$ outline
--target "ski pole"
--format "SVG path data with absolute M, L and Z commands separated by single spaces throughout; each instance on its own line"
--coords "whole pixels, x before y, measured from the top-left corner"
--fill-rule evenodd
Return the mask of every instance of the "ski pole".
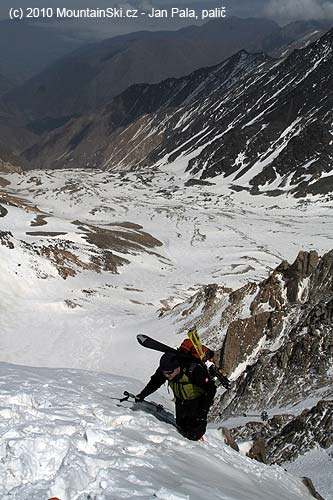
M 260 418 L 265 422 L 266 420 L 267 422 L 269 417 L 267 411 L 263 410 L 260 414 L 252 414 L 244 413 L 236 415 L 231 415 L 232 418 L 239 417 L 255 417 Z
M 142 401 L 139 402 L 145 403 L 152 406 L 158 410 L 160 411 L 165 409 L 164 408 L 163 405 L 155 403 L 155 402 L 145 400 L 144 398 Z M 136 396 L 135 395 L 128 392 L 129 391 L 124 391 L 124 398 L 120 399 L 120 402 L 128 400 L 130 398 L 136 400 Z
M 134 399 L 135 401 L 136 397 L 134 394 L 127 392 L 129 391 L 124 391 L 124 396 L 126 396 L 119 401 L 124 401 L 129 399 L 130 398 Z
M 122 398 L 117 397 L 105 396 L 109 399 L 121 402 L 124 401 L 128 400 L 128 397 Z
M 108 396 L 108 400 L 109 399 L 115 400 L 121 402 L 127 401 L 130 397 L 134 399 L 135 399 L 135 395 L 131 394 L 126 391 L 124 391 L 124 393 L 125 397 L 121 398 L 117 397 L 114 397 Z

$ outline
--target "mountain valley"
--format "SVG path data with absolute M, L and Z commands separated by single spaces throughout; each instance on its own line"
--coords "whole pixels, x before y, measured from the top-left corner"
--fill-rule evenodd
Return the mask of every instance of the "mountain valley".
M 244 457 L 259 484 L 264 470 L 285 496 L 284 479 L 293 487 L 293 498 L 301 498 L 304 486 L 284 472 L 311 478 L 320 497 L 329 500 L 333 475 L 333 218 L 333 110 L 332 28 L 325 32 L 325 22 L 292 23 L 282 30 L 274 21 L 250 20 L 244 33 L 223 57 L 207 48 L 221 41 L 217 23 L 179 30 L 170 43 L 168 32 L 138 32 L 82 47 L 6 94 L 8 80 L 0 79 L 4 94 L 0 103 L 0 237 L 1 367 L 3 378 L 1 415 L 6 447 L 0 447 L 0 462 L 10 464 L 11 475 L 0 469 L 9 486 L 0 486 L 5 493 L 22 495 L 20 461 L 29 440 L 37 445 L 27 468 L 42 493 L 58 494 L 51 484 L 53 473 L 63 500 L 108 499 L 114 483 L 103 476 L 104 450 L 119 462 L 117 445 L 135 434 L 136 449 L 124 445 L 124 471 L 142 452 L 148 472 L 159 444 L 174 459 L 171 442 L 182 448 L 169 421 L 155 432 L 155 417 L 138 413 L 149 442 L 142 443 L 131 408 L 121 411 L 115 403 L 105 403 L 108 388 L 139 390 L 155 370 L 160 353 L 142 350 L 135 337 L 142 332 L 177 348 L 190 328 L 197 328 L 203 342 L 215 350 L 215 361 L 232 382 L 229 392 L 219 385 L 210 417 L 207 448 L 227 468 L 242 468 L 242 454 L 271 466 L 266 468 Z M 39 460 L 39 425 L 52 447 L 53 435 L 61 435 L 59 453 L 71 457 L 50 474 L 40 475 L 40 468 L 30 464 Z M 197 31 L 211 31 L 201 52 L 189 57 Z M 144 73 L 152 38 L 157 42 L 152 73 Z M 169 482 L 166 493 L 141 482 L 144 490 L 162 499 L 174 494 Z M 127 496 L 133 487 L 120 474 L 116 494 Z M 41 414 L 69 421 L 50 431 Z M 36 434 L 25 422 L 24 412 L 38 420 Z M 81 463 L 90 483 L 75 473 L 75 459 Z M 72 393 L 80 405 L 74 412 L 66 402 Z M 209 489 L 210 498 L 232 498 L 217 490 Z M 177 485 L 174 499 L 191 498 Z M 160 50 L 175 57 L 165 66 Z M 74 494 L 66 486 L 67 473 L 76 489 Z M 231 18 L 230 37 L 240 22 Z M 166 392 L 154 395 L 165 405 Z M 6 407 L 10 386 L 16 390 Z M 229 440 L 240 455 L 224 445 Z M 265 482 L 260 493 L 263 499 L 268 490 Z M 248 499 L 245 487 L 237 498 Z M 69 80 L 60 87 L 64 72 Z M 92 393 L 95 383 L 102 393 Z M 69 451 L 71 439 L 78 447 Z M 188 56 L 188 67 L 179 63 Z M 179 50 L 180 39 L 188 42 Z M 165 445 L 163 435 L 172 436 Z M 20 380 L 27 373 L 27 385 Z M 58 370 L 62 386 L 57 386 Z

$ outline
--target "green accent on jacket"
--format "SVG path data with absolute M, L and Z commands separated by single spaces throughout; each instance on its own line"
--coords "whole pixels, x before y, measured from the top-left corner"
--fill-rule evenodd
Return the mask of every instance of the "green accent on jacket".
M 183 370 L 183 373 L 180 379 L 176 381 L 169 381 L 168 383 L 174 394 L 177 399 L 186 400 L 191 400 L 197 398 L 205 393 L 204 389 L 198 386 L 191 383 L 187 374 Z

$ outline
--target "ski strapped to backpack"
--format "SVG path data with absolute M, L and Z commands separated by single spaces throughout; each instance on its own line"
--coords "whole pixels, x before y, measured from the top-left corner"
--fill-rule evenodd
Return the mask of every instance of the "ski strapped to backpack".
M 213 362 L 207 360 L 207 353 L 209 350 L 206 346 L 202 345 L 202 344 L 197 331 L 194 329 L 188 332 L 188 337 L 191 341 L 201 361 L 206 361 L 206 365 L 208 369 L 209 374 L 214 378 L 218 380 L 223 387 L 228 390 L 230 389 L 231 385 L 229 380 L 219 368 L 217 368 Z
M 206 354 L 203 347 L 196 329 L 193 329 L 188 332 L 188 336 L 192 344 L 200 359 L 200 360 L 204 362 L 206 358 Z
M 207 357 L 207 350 L 209 349 L 202 345 L 202 344 L 196 329 L 193 329 L 188 332 L 188 336 L 199 357 L 202 362 L 205 362 Z M 227 377 L 223 374 L 222 370 L 218 369 L 213 362 L 207 362 L 210 364 L 205 363 L 208 369 L 210 375 L 214 378 L 218 380 L 225 389 L 229 390 L 231 386 L 230 382 Z M 206 353 L 205 351 L 206 348 Z
M 211 364 L 208 370 L 209 370 L 209 372 L 212 377 L 217 379 L 225 389 L 229 390 L 231 388 L 231 384 L 228 378 L 224 375 L 222 371 L 213 364 Z
M 138 342 L 144 347 L 161 352 L 166 353 L 175 353 L 179 354 L 179 351 L 148 336 L 143 334 L 138 334 L 137 337 Z
M 136 336 L 138 341 L 143 347 L 165 353 L 175 353 L 179 357 L 181 357 L 189 359 L 193 359 L 193 354 L 191 354 L 191 351 L 180 351 L 167 345 L 160 342 L 144 334 L 140 334 Z M 230 389 L 230 382 L 224 374 L 212 363 L 208 368 L 210 375 L 218 380 L 225 389 Z M 197 349 L 193 343 L 195 350 L 198 354 L 198 357 L 203 364 L 205 364 L 204 360 L 206 356 L 204 349 L 199 338 L 198 334 L 196 333 L 195 343 L 200 346 L 198 348 L 200 353 L 198 353 Z M 203 352 L 203 358 L 199 357 L 202 356 Z

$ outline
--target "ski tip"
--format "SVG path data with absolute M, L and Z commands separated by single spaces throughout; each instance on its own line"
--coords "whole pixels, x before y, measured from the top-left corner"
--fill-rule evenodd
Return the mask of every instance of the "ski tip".
M 138 341 L 142 346 L 147 338 L 147 336 L 143 334 L 138 334 L 136 337 Z

